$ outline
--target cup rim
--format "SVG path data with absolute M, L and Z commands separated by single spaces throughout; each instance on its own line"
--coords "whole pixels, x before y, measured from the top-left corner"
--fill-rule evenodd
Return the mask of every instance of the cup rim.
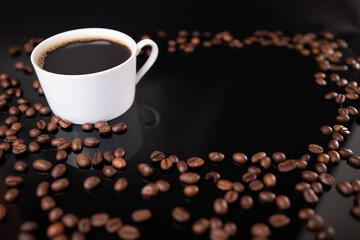
M 75 78 L 87 76 L 94 76 L 99 74 L 103 74 L 114 70 L 121 67 L 133 59 L 137 52 L 136 43 L 133 38 L 122 32 L 113 29 L 103 28 L 80 28 L 66 31 L 59 33 L 47 38 L 37 45 L 33 50 L 30 57 L 31 62 L 36 71 L 41 71 L 50 74 L 58 76 L 62 76 L 70 78 Z M 57 40 L 62 41 L 68 41 L 74 39 L 81 36 L 77 36 L 71 35 L 79 32 L 83 32 L 85 36 L 81 37 L 97 37 L 114 41 L 115 39 L 119 40 L 130 49 L 131 55 L 128 59 L 120 64 L 108 69 L 97 72 L 84 74 L 63 74 L 51 72 L 44 69 L 40 67 L 37 63 L 39 55 L 48 48 L 51 43 L 55 46 Z M 106 32 L 108 35 L 104 36 L 102 35 Z M 116 38 L 120 36 L 122 38 Z M 60 38 L 65 37 L 62 39 Z

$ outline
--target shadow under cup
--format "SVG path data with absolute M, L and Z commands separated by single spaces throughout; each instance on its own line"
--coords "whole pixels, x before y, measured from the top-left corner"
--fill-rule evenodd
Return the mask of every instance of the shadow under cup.
M 63 119 L 66 119 L 76 124 L 82 124 L 86 122 L 93 123 L 100 120 L 109 121 L 119 116 L 128 110 L 134 101 L 135 91 L 135 87 L 138 80 L 136 70 L 136 56 L 139 52 L 139 48 L 133 39 L 125 34 L 114 30 L 97 28 L 72 30 L 55 35 L 41 42 L 33 51 L 31 56 L 31 60 L 49 105 L 53 113 Z M 130 57 L 124 62 L 112 68 L 102 71 L 88 74 L 72 75 L 59 74 L 46 71 L 39 66 L 40 57 L 55 46 L 61 45 L 77 39 L 97 39 L 108 40 L 122 44 L 126 46 L 130 49 L 131 53 Z

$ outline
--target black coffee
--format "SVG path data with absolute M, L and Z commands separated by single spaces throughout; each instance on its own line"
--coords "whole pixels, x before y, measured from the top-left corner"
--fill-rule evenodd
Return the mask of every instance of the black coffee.
M 130 49 L 126 46 L 116 42 L 100 39 L 94 40 L 81 40 L 69 42 L 61 45 L 53 50 L 52 49 L 48 51 L 41 56 L 39 62 L 40 67 L 50 72 L 61 74 L 73 75 L 94 73 L 106 70 L 116 66 L 126 61 L 131 55 Z

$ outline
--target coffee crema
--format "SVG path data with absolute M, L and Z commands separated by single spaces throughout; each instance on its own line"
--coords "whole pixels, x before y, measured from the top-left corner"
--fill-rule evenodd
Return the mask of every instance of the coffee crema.
M 46 49 L 39 55 L 38 62 L 39 67 L 47 71 L 59 74 L 72 75 L 90 74 L 103 71 L 112 68 L 121 64 L 131 57 L 131 52 L 129 47 L 121 43 L 107 39 L 95 38 L 91 38 L 75 39 L 60 43 Z

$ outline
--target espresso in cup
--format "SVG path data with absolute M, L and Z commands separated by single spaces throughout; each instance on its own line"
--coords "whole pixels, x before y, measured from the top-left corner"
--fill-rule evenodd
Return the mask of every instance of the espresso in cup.
M 99 72 L 112 68 L 121 64 L 131 57 L 131 50 L 124 44 L 106 39 L 75 39 L 64 42 L 60 42 L 49 47 L 39 56 L 38 65 L 43 69 L 50 72 L 60 74 L 72 75 L 87 74 Z

